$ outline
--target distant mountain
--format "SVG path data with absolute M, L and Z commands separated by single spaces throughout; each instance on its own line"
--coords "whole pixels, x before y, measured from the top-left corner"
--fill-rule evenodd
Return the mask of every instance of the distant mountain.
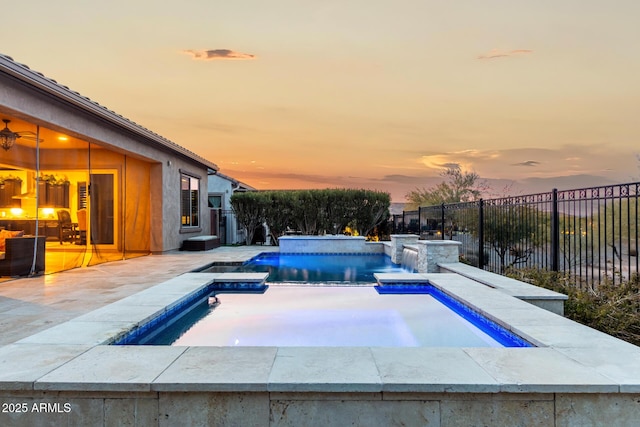
M 489 187 L 488 191 L 482 193 L 484 199 L 549 192 L 556 188 L 560 190 L 577 189 L 602 186 L 631 182 L 633 180 L 619 181 L 607 177 L 582 174 L 581 175 L 561 176 L 542 178 L 498 179 L 485 178 L 481 177 L 481 181 L 486 183 Z M 355 187 L 360 186 L 390 193 L 393 201 L 391 209 L 394 213 L 399 209 L 401 213 L 406 201 L 406 193 L 416 189 L 428 189 L 434 187 L 443 181 L 443 177 L 420 177 L 402 176 L 400 180 L 397 176 L 387 176 L 374 182 L 360 183 Z
M 622 183 L 601 176 L 585 175 L 575 175 L 571 176 L 566 176 L 546 178 L 529 178 L 517 181 L 517 185 L 522 185 L 527 191 L 523 194 L 532 193 L 548 192 L 556 188 L 559 190 L 563 190 L 578 189 L 582 188 L 603 186 Z
M 392 202 L 390 205 L 389 212 L 390 210 L 391 215 L 402 214 L 404 209 L 405 203 L 396 202 Z

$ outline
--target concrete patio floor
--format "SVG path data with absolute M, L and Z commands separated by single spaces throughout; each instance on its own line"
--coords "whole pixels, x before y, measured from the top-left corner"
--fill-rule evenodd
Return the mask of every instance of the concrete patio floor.
M 112 262 L 35 277 L 14 279 L 0 283 L 0 345 L 6 345 L 109 304 L 180 275 L 215 261 L 229 262 L 244 261 L 262 252 L 278 250 L 278 247 L 260 246 L 240 246 L 238 247 L 221 247 L 204 252 L 173 251 L 158 255 L 152 255 Z

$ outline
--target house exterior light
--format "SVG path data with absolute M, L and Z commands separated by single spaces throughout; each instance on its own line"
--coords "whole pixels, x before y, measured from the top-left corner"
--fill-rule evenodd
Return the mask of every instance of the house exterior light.
M 14 144 L 16 140 L 17 135 L 8 128 L 8 124 L 11 120 L 3 119 L 3 121 L 5 124 L 5 128 L 0 131 L 0 146 L 6 151 L 10 149 Z

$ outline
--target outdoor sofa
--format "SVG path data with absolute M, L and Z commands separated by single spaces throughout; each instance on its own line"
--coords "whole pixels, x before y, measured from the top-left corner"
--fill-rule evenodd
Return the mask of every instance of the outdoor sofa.
M 22 276 L 29 275 L 32 266 L 34 255 L 34 243 L 37 238 L 36 259 L 36 264 L 35 273 L 43 273 L 45 269 L 45 236 L 23 236 L 21 237 L 4 237 L 4 251 L 0 251 L 0 276 Z

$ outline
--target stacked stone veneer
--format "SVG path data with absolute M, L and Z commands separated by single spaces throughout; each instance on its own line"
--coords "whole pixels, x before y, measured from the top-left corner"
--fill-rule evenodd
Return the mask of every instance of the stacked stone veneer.
M 417 269 L 418 273 L 439 273 L 438 263 L 453 263 L 459 261 L 459 251 L 462 244 L 456 241 L 447 240 L 427 241 L 418 241 L 418 252 Z
M 404 245 L 414 245 L 418 242 L 419 236 L 415 235 L 391 235 L 391 261 L 395 264 L 402 264 L 402 257 L 403 253 Z
M 406 246 L 410 246 L 418 249 L 417 265 L 416 269 L 418 273 L 438 273 L 440 270 L 438 266 L 439 263 L 457 263 L 459 260 L 459 254 L 461 242 L 446 240 L 419 240 L 418 235 L 391 235 L 390 253 L 391 259 L 394 264 L 402 264 L 403 251 Z
M 314 253 L 384 253 L 384 246 L 382 242 L 367 242 L 365 236 L 354 236 L 330 235 L 328 236 L 284 236 L 279 238 L 280 252 L 297 254 Z

